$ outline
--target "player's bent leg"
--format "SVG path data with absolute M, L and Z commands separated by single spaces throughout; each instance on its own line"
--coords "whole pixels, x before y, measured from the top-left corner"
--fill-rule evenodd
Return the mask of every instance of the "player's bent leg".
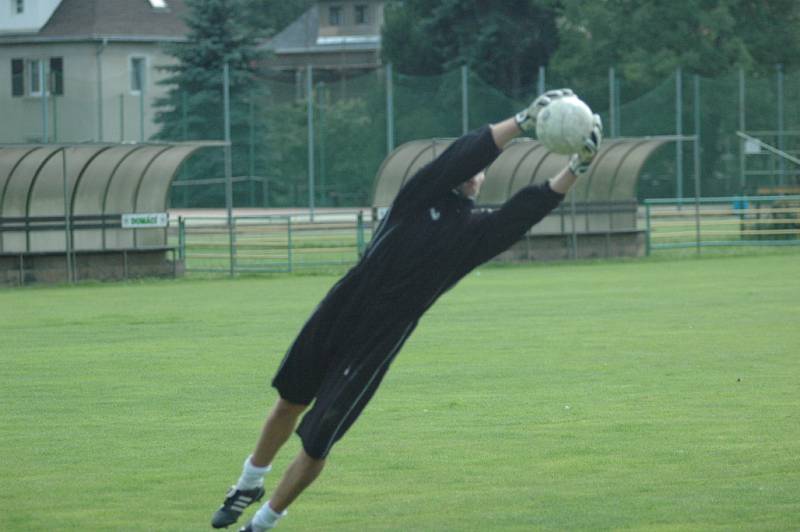
M 280 448 L 289 438 L 294 430 L 300 415 L 304 412 L 308 405 L 294 403 L 282 398 L 279 398 L 269 415 L 264 425 L 252 457 L 252 464 L 259 466 L 266 466 L 270 464 Z
M 264 425 L 256 447 L 252 455 L 246 459 L 242 473 L 236 485 L 231 487 L 219 509 L 214 513 L 211 523 L 213 528 L 221 528 L 226 527 L 236 522 L 247 507 L 261 500 L 265 492 L 263 485 L 263 477 L 271 468 L 270 464 L 278 451 L 291 435 L 299 417 L 308 406 L 289 402 L 281 397 L 273 407 Z
M 259 526 L 255 521 L 255 517 L 252 519 L 245 525 L 239 529 L 239 532 L 264 532 L 268 530 L 271 530 L 277 526 L 279 520 L 286 515 L 286 511 L 280 513 L 274 512 L 266 503 L 260 512 L 266 512 L 267 516 L 265 521 L 259 521 L 264 526 Z
M 325 458 L 315 458 L 311 456 L 303 449 L 301 449 L 285 473 L 269 501 L 269 507 L 274 511 L 281 514 L 297 497 L 306 488 L 319 476 L 326 462 Z
M 284 516 L 288 507 L 318 476 L 324 467 L 326 457 L 332 446 L 352 425 L 377 389 L 385 373 L 391 358 L 387 358 L 384 363 L 379 364 L 370 371 L 364 373 L 369 376 L 365 380 L 350 378 L 342 372 L 343 379 L 334 373 L 323 383 L 313 408 L 304 418 L 298 430 L 304 446 L 285 473 L 270 499 L 239 532 L 262 532 L 274 528 L 280 518 Z
M 287 470 L 269 501 L 262 506 L 248 523 L 240 529 L 240 532 L 262 532 L 274 528 L 282 517 L 286 515 L 286 508 L 318 477 L 325 465 L 325 458 L 313 458 L 305 450 L 301 450 Z

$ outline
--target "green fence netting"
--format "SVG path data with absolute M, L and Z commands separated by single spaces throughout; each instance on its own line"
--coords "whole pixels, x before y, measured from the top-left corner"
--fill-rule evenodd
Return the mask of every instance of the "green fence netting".
M 607 137 L 677 136 L 650 159 L 641 173 L 638 198 L 692 196 L 697 188 L 702 196 L 781 193 L 798 186 L 799 165 L 790 160 L 800 154 L 800 72 L 783 73 L 777 66 L 772 76 L 734 73 L 715 79 L 699 78 L 688 72 L 674 73 L 643 94 L 618 73 L 590 86 L 578 86 L 566 80 L 546 76 L 522 98 L 511 98 L 472 72 L 459 69 L 438 76 L 410 76 L 385 68 L 350 75 L 344 71 L 301 68 L 294 73 L 232 72 L 229 79 L 231 167 L 234 207 L 366 206 L 370 203 L 373 179 L 382 161 L 394 147 L 415 139 L 458 136 L 466 129 L 507 117 L 528 104 L 540 88 L 570 86 L 603 117 Z M 103 98 L 97 98 L 97 81 L 66 75 L 47 99 L 12 98 L 3 110 L 12 127 L 1 130 L 0 142 L 145 142 L 225 139 L 223 73 L 209 71 L 190 88 L 159 85 L 148 94 L 131 90 L 126 76 L 105 76 Z M 225 203 L 225 150 L 216 148 L 200 151 L 183 166 L 172 188 L 170 203 L 173 207 L 223 207 Z M 736 132 L 740 130 L 789 155 L 789 159 L 745 142 Z

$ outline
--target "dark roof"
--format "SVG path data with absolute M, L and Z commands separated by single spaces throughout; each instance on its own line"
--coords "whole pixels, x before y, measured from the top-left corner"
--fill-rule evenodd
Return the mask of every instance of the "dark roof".
M 63 0 L 48 21 L 36 36 L 58 38 L 120 38 L 129 37 L 138 40 L 161 40 L 165 38 L 182 39 L 188 30 L 182 18 L 187 10 L 183 0 L 166 0 L 167 9 L 153 8 L 149 0 Z
M 264 44 L 266 48 L 277 51 L 285 49 L 302 49 L 312 47 L 316 42 L 317 36 L 319 32 L 319 16 L 317 6 L 313 6 L 302 15 Z

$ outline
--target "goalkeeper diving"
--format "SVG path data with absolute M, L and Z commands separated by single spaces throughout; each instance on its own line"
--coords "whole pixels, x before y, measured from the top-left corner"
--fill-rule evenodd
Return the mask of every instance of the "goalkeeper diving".
M 579 177 L 586 173 L 598 150 L 602 136 L 602 123 L 594 114 L 594 128 L 564 168 L 546 182 L 522 188 L 496 211 L 474 212 L 474 203 L 485 179 L 484 170 L 496 159 L 505 145 L 523 132 L 534 132 L 538 113 L 553 101 L 573 94 L 569 89 L 549 91 L 537 97 L 529 107 L 511 118 L 473 130 L 453 142 L 441 155 L 418 171 L 400 190 L 375 232 L 360 261 L 333 287 L 308 318 L 271 381 L 279 396 L 265 423 L 252 453 L 245 459 L 241 475 L 211 519 L 213 528 L 227 527 L 237 521 L 247 506 L 261 500 L 265 494 L 263 479 L 278 451 L 296 429 L 303 446 L 269 497 L 240 531 L 261 532 L 275 527 L 293 501 L 318 477 L 332 448 L 353 424 L 376 392 L 391 363 L 423 315 L 439 297 L 472 270 L 510 247 L 560 203 Z

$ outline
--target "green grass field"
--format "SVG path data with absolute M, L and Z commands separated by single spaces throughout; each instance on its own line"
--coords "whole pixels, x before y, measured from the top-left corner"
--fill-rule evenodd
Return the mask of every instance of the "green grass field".
M 480 269 L 443 297 L 422 321 L 359 422 L 333 450 L 327 470 L 293 507 L 279 531 L 799 530 L 800 519 L 800 253 L 783 253 L 753 257 L 605 262 Z M 267 384 L 290 341 L 334 279 L 334 275 L 210 280 L 155 281 L 71 287 L 39 287 L 0 290 L 0 494 L 0 531 L 73 530 L 206 531 L 211 514 L 237 476 L 275 393 Z M 293 437 L 266 482 L 272 487 L 299 445 Z

